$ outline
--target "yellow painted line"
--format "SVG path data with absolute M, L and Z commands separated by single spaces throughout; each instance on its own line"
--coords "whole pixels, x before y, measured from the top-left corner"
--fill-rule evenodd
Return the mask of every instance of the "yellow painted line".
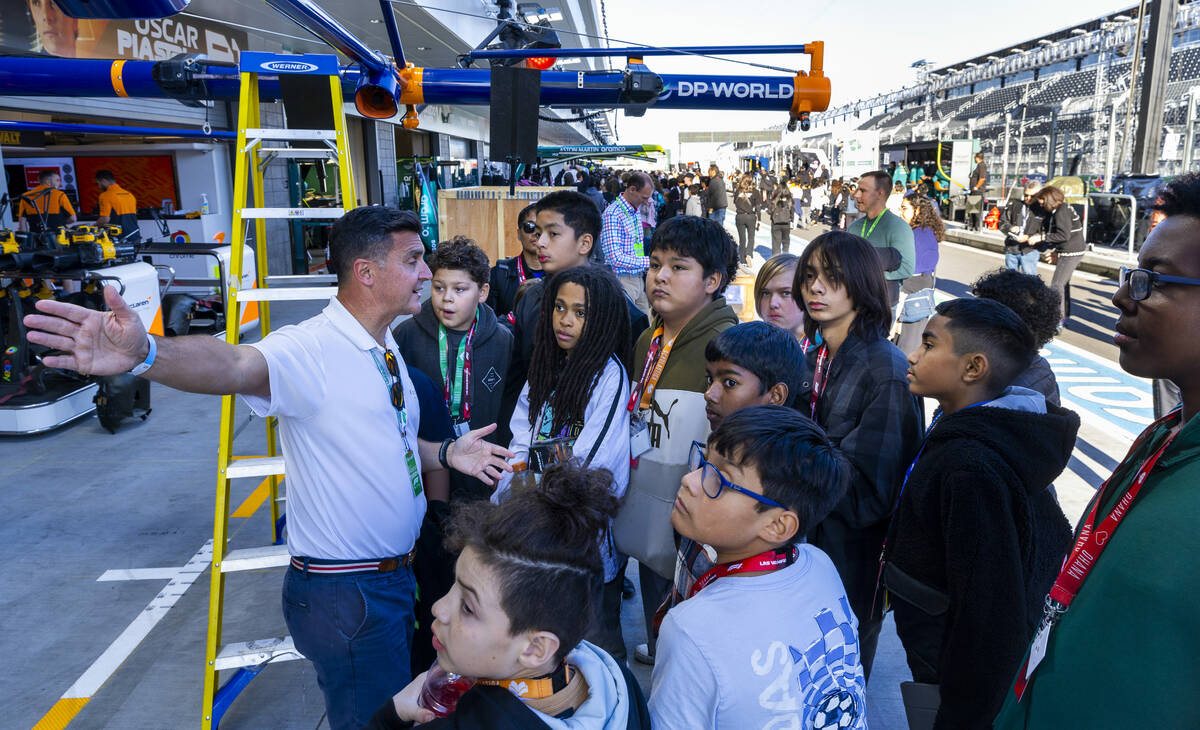
M 231 515 L 231 517 L 240 518 L 247 518 L 253 515 L 264 502 L 269 493 L 269 483 L 270 477 L 266 477 L 254 490 L 237 508 Z
M 60 730 L 68 725 L 91 698 L 61 698 L 55 704 L 34 726 L 32 730 Z

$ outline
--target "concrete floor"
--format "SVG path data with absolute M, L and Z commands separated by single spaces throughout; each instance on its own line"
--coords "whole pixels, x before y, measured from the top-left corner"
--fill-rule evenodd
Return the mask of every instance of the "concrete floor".
M 5 618 L 4 653 L 10 668 L 0 679 L 0 690 L 9 708 L 0 727 L 30 728 L 56 709 L 38 728 L 65 727 L 73 703 L 57 703 L 62 696 L 92 697 L 75 715 L 70 727 L 134 729 L 195 726 L 201 718 L 203 665 L 210 573 L 178 573 L 211 540 L 218 405 L 217 398 L 182 393 L 155 385 L 152 390 L 153 411 L 146 423 L 129 421 L 112 436 L 91 417 L 43 436 L 0 438 L 0 480 L 7 519 L 0 523 L 0 607 Z M 270 666 L 238 698 L 221 723 L 224 728 L 322 728 L 323 704 L 311 667 L 301 660 Z M 280 607 L 281 569 L 230 575 L 226 582 L 225 643 L 285 635 Z M 897 685 L 910 677 L 890 617 L 883 632 L 867 699 L 871 728 L 906 728 Z M 1111 346 L 1098 336 L 1108 315 L 1102 311 L 1105 283 L 1086 280 L 1090 326 L 1068 335 L 1104 357 Z M 265 509 L 231 521 L 232 548 L 261 546 L 270 540 Z M 263 454 L 265 434 L 262 422 L 240 406 L 238 422 L 247 424 L 237 441 L 236 454 Z M 967 258 L 955 258 L 946 285 L 960 287 L 996 262 Z M 631 657 L 634 644 L 645 640 L 637 598 L 623 605 L 623 623 Z M 276 325 L 302 319 L 321 308 L 313 303 L 275 305 Z M 107 570 L 177 569 L 130 576 L 141 579 L 97 581 Z M 255 479 L 235 484 L 231 502 L 236 506 L 251 493 Z M 648 691 L 650 669 L 633 662 L 633 671 Z M 759 236 L 755 268 L 769 252 L 769 240 Z M 794 235 L 791 251 L 798 252 L 813 231 Z M 1076 482 L 1081 496 L 1096 486 L 1092 477 Z

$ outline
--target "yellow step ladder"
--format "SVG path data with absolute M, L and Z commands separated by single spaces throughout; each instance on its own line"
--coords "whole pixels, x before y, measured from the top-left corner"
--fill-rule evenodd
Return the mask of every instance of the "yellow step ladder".
M 326 300 L 336 292 L 333 275 L 269 276 L 265 226 L 268 219 L 337 219 L 347 208 L 267 208 L 264 201 L 264 169 L 273 161 L 283 159 L 315 159 L 336 161 L 342 204 L 352 206 L 355 198 L 343 107 L 343 94 L 336 55 L 289 55 L 243 52 L 239 60 L 240 87 L 232 224 L 232 249 L 226 309 L 235 313 L 243 302 L 258 302 L 262 336 L 270 332 L 270 301 Z M 270 663 L 302 658 L 288 636 L 221 645 L 225 578 L 228 573 L 288 566 L 290 557 L 281 535 L 279 485 L 284 473 L 284 459 L 279 453 L 276 418 L 266 418 L 267 456 L 237 457 L 233 455 L 235 396 L 223 396 L 221 407 L 208 626 L 207 631 L 202 729 L 217 728 L 221 718 L 241 690 Z M 261 126 L 259 81 L 292 74 L 327 77 L 334 129 L 267 129 Z M 270 545 L 228 551 L 231 481 L 249 478 L 265 479 L 272 531 Z M 252 220 L 255 226 L 256 288 L 240 290 L 246 230 Z M 235 345 L 239 343 L 239 317 L 226 316 L 226 341 Z M 219 671 L 236 671 L 218 688 Z

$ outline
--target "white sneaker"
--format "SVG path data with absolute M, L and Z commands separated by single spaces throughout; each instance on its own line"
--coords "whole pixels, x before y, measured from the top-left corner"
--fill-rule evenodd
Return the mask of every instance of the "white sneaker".
M 644 643 L 637 645 L 635 648 L 634 657 L 637 662 L 648 665 L 653 666 L 655 662 L 654 654 L 650 652 L 648 644 Z

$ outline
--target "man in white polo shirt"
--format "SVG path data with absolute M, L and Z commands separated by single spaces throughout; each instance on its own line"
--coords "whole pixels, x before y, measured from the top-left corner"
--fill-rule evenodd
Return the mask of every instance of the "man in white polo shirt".
M 45 364 L 89 374 L 133 373 L 181 390 L 214 394 L 238 393 L 259 416 L 277 416 L 288 481 L 288 545 L 293 560 L 283 586 L 284 615 L 298 650 L 315 664 L 332 729 L 366 726 L 377 707 L 410 682 L 409 648 L 413 627 L 414 581 L 410 564 L 426 506 L 420 475 L 424 464 L 440 463 L 494 484 L 512 454 L 481 439 L 495 424 L 441 444 L 418 440 L 419 412 L 416 395 L 388 326 L 397 316 L 419 311 L 421 285 L 432 277 L 423 257 L 419 220 L 412 213 L 374 206 L 351 210 L 334 225 L 330 241 L 331 263 L 338 276 L 338 292 L 322 313 L 299 324 L 278 329 L 256 344 L 236 346 L 205 336 L 161 338 L 148 335 L 137 317 L 111 286 L 104 290 L 108 313 L 45 299 L 27 320 L 30 341 L 61 350 L 65 354 L 45 357 Z

